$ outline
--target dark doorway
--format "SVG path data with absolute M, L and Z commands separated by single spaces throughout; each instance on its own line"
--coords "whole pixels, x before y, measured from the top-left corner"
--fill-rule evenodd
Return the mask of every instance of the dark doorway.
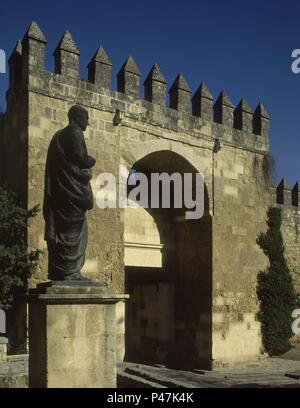
M 161 268 L 126 267 L 125 271 L 126 277 L 126 293 L 130 293 L 130 298 L 126 310 L 126 335 L 125 339 L 126 345 L 126 360 L 140 362 L 157 363 L 166 364 L 170 348 L 174 341 L 174 314 L 175 310 L 174 299 L 174 282 L 168 281 Z
M 200 368 L 210 368 L 212 355 L 212 219 L 209 213 L 208 193 L 205 185 L 204 198 L 204 214 L 202 218 L 189 220 L 185 218 L 186 207 L 155 208 L 142 209 L 146 213 L 140 218 L 133 212 L 125 218 L 125 287 L 131 298 L 126 304 L 125 323 L 126 354 L 124 358 L 128 361 L 160 363 L 179 368 L 195 367 Z M 131 168 L 135 171 L 145 174 L 149 180 L 152 173 L 163 173 L 172 174 L 176 172 L 182 175 L 188 173 L 197 174 L 195 168 L 183 157 L 170 151 L 161 151 L 150 154 L 139 161 Z M 161 264 L 155 266 L 147 264 L 157 249 L 161 245 Z M 155 242 L 150 242 L 148 238 L 152 236 L 156 238 Z M 126 259 L 126 249 L 130 255 Z M 151 191 L 149 191 L 149 202 L 151 197 Z M 126 236 L 132 238 L 126 241 Z

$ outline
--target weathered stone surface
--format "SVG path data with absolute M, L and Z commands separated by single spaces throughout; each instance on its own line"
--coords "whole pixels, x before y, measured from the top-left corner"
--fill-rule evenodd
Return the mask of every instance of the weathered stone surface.
M 76 44 L 73 39 L 70 32 L 66 30 L 63 35 L 60 41 L 53 54 L 55 58 L 55 73 L 58 74 L 75 79 L 78 79 L 79 75 L 79 57 L 80 53 L 78 49 Z
M 233 105 L 227 94 L 223 91 L 222 90 L 219 96 L 214 105 L 214 118 L 215 122 L 231 127 L 233 124 Z
M 270 117 L 267 111 L 264 106 L 260 103 L 259 103 L 254 113 L 253 120 L 253 125 L 254 133 L 268 137 L 269 131 L 269 123 Z
M 22 55 L 22 44 L 21 40 L 18 40 L 15 47 L 12 52 L 8 60 L 9 63 L 13 60 L 16 54 L 20 56 Z
M 29 386 L 35 388 L 116 388 L 116 303 L 126 297 L 114 295 L 104 287 L 94 285 L 90 287 L 85 285 L 65 286 L 59 285 L 43 286 L 29 292 L 28 300 L 29 304 Z
M 154 64 L 151 69 L 151 70 L 144 83 L 145 95 L 145 100 L 151 102 L 164 106 L 165 106 L 166 102 L 166 85 L 167 83 L 158 65 Z
M 283 178 L 278 185 L 276 190 L 277 196 L 277 201 L 279 204 L 283 204 L 287 206 L 290 206 L 292 203 L 292 194 L 290 186 L 288 184 L 287 180 Z
M 68 51 L 72 53 L 79 54 L 80 54 L 77 46 L 72 37 L 71 33 L 67 30 L 66 30 L 63 35 L 55 51 L 54 50 L 54 55 L 61 50 Z
M 179 111 L 184 111 L 182 112 L 189 113 L 190 111 L 190 95 L 192 91 L 189 85 L 186 80 L 182 74 L 178 74 L 169 91 L 170 97 L 170 107 Z
M 43 69 L 45 61 L 45 51 L 46 39 L 44 35 L 36 23 L 32 22 L 24 37 L 23 36 L 22 45 L 23 62 L 21 70 L 22 70 L 23 79 L 26 78 L 30 69 Z
M 118 91 L 123 93 L 134 97 L 139 98 L 140 88 L 140 80 L 141 74 L 135 62 L 131 56 L 129 56 L 124 63 L 117 75 L 117 83 Z
M 299 207 L 289 206 L 283 205 L 279 205 L 280 208 L 282 208 L 282 231 L 285 248 L 285 255 L 292 275 L 295 287 L 298 293 L 300 293 L 300 247 L 299 242 L 300 238 L 299 234 L 300 218 L 300 211 Z
M 33 21 L 30 25 L 24 37 L 24 40 L 26 37 L 26 39 L 28 38 L 40 41 L 44 43 L 48 42 L 47 41 L 43 33 L 35 21 Z
M 88 80 L 93 83 L 101 87 L 109 89 L 111 88 L 111 67 L 112 65 L 103 47 L 100 46 L 88 65 Z
M 234 126 L 238 129 L 244 130 L 245 132 L 252 133 L 253 131 L 253 114 L 251 108 L 248 103 L 245 99 L 242 99 L 237 106 L 234 112 Z
M 199 116 L 206 120 L 211 121 L 212 121 L 213 98 L 210 92 L 204 82 L 201 82 L 200 86 L 199 87 L 192 98 L 192 114 L 196 116 Z

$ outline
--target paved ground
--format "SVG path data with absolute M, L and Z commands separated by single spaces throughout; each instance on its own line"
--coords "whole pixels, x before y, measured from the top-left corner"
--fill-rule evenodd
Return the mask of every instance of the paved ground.
M 204 371 L 200 370 L 196 372 L 169 369 L 164 367 L 160 367 L 131 363 L 124 363 L 118 367 L 118 372 L 121 374 L 120 387 L 165 387 L 172 388 L 176 387 L 191 388 L 255 387 L 300 387 L 300 343 L 299 345 L 279 358 L 267 358 L 261 361 L 245 364 L 241 364 L 228 368 L 218 368 L 213 371 Z M 28 355 L 22 356 L 10 356 L 8 363 L 0 363 L 0 388 L 5 387 L 19 387 L 23 388 L 28 386 Z
M 28 355 L 16 355 L 8 357 L 8 361 L 4 362 L 0 362 L 0 388 L 26 388 L 28 385 Z
M 193 387 L 200 388 L 247 387 L 300 387 L 300 344 L 297 348 L 292 350 L 279 358 L 266 358 L 260 361 L 246 364 L 241 364 L 228 368 L 218 368 L 213 371 L 196 371 L 196 372 L 176 370 L 166 368 L 140 364 L 130 363 L 123 363 L 119 370 L 123 370 L 127 373 L 144 379 L 148 381 L 168 387 L 181 387 L 188 388 Z

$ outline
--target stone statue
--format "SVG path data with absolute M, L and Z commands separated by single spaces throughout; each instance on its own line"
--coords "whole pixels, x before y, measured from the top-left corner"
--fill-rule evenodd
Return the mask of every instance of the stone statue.
M 95 159 L 88 154 L 83 132 L 87 129 L 89 119 L 87 110 L 78 105 L 73 105 L 68 113 L 69 125 L 55 133 L 49 145 L 46 164 L 44 194 L 43 213 L 45 221 L 45 238 L 48 248 L 48 279 L 57 281 L 87 280 L 81 276 L 81 270 L 84 265 L 88 234 L 86 216 L 86 211 L 93 208 L 93 196 L 90 181 L 92 177 L 91 169 L 95 164 Z

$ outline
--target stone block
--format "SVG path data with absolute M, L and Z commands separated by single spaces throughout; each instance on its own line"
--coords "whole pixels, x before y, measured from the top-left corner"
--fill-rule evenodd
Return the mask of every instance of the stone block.
M 116 295 L 109 289 L 101 284 L 93 283 L 84 284 L 52 282 L 48 284 L 38 285 L 38 289 L 31 290 L 27 299 L 29 303 L 29 386 L 35 388 L 93 388 L 112 388 L 116 387 L 116 341 L 117 337 L 116 326 L 116 304 L 125 300 L 126 296 Z
M 225 185 L 224 188 L 224 194 L 235 197 L 238 197 L 238 188 L 234 186 L 229 185 Z
M 215 324 L 224 322 L 224 314 L 222 313 L 215 313 L 217 312 L 213 313 L 213 323 Z

